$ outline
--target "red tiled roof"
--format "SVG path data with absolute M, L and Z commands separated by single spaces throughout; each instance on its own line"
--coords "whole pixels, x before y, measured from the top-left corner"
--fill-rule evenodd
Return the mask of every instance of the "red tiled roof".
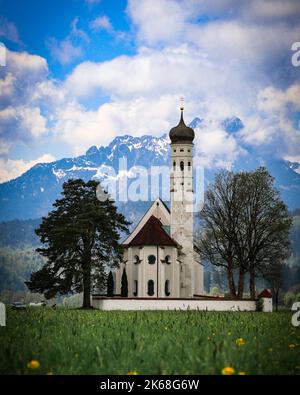
M 133 239 L 132 241 L 125 245 L 125 247 L 148 245 L 174 246 L 177 246 L 177 244 L 169 235 L 163 228 L 162 224 L 156 216 L 151 216 L 149 219 L 139 232 Z
M 272 295 L 268 289 L 264 289 L 258 296 L 260 298 L 272 298 Z

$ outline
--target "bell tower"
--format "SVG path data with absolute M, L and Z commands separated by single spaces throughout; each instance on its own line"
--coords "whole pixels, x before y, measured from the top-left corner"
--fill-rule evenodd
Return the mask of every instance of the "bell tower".
M 186 126 L 183 118 L 184 106 L 183 99 L 181 99 L 181 104 L 180 108 L 181 114 L 179 124 L 171 129 L 169 135 L 171 142 L 170 186 L 171 200 L 171 236 L 182 246 L 178 259 L 181 267 L 180 276 L 180 297 L 191 298 L 194 294 L 194 264 L 193 241 L 193 150 L 194 130 Z

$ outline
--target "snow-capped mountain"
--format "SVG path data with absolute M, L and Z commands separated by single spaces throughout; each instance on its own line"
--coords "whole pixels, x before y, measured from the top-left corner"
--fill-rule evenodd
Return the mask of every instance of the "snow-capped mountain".
M 21 219 L 38 218 L 46 214 L 50 210 L 55 199 L 59 198 L 63 182 L 70 178 L 95 179 L 103 180 L 106 176 L 108 166 L 114 169 L 118 174 L 119 168 L 119 158 L 127 158 L 127 169 L 136 168 L 142 166 L 148 169 L 152 166 L 169 165 L 169 140 L 166 134 L 159 138 L 150 136 L 134 137 L 127 135 L 116 137 L 108 146 L 99 148 L 93 146 L 87 150 L 86 154 L 73 158 L 66 158 L 50 163 L 36 165 L 16 179 L 0 184 L 0 222 L 15 219 Z M 234 170 L 247 170 L 254 169 L 263 163 L 270 171 L 275 178 L 277 186 L 280 190 L 283 198 L 291 210 L 300 206 L 300 183 L 299 164 L 275 159 L 271 156 L 257 157 L 254 152 L 249 151 L 234 163 Z M 151 202 L 120 203 L 119 208 L 132 222 L 143 213 Z M 243 127 L 242 121 L 235 117 L 222 122 L 222 127 L 229 133 L 235 133 Z M 196 118 L 190 124 L 201 139 L 201 127 L 203 120 Z M 220 169 L 214 168 L 205 170 L 205 177 L 208 182 L 212 179 L 215 172 Z

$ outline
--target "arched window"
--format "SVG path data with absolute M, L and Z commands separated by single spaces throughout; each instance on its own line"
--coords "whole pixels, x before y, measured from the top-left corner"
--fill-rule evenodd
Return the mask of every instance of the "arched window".
M 156 260 L 156 257 L 153 255 L 149 255 L 148 258 L 148 263 L 152 265 L 155 264 Z
M 184 163 L 182 160 L 180 163 L 180 170 L 183 171 L 184 171 Z
M 191 162 L 188 162 L 188 169 L 190 172 L 191 168 Z
M 174 160 L 173 165 L 173 169 L 175 172 L 176 168 L 176 162 Z
M 167 280 L 165 282 L 165 294 L 166 296 L 170 296 L 171 292 L 170 291 L 170 282 L 171 281 Z
M 134 280 L 134 287 L 133 294 L 134 296 L 138 296 L 138 281 L 136 280 Z
M 139 264 L 140 262 L 139 256 L 137 255 L 135 255 L 133 260 L 134 264 Z
M 154 282 L 153 280 L 149 280 L 148 283 L 148 290 L 147 292 L 149 296 L 153 296 L 154 294 Z
M 169 265 L 171 264 L 171 259 L 170 255 L 167 255 L 165 258 L 165 263 Z

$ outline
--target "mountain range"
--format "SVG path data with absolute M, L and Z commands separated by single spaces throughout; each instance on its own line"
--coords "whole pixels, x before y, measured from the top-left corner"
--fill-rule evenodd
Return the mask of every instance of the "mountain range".
M 37 164 L 16 179 L 0 184 L 0 221 L 7 221 L 17 219 L 39 218 L 47 214 L 53 203 L 60 195 L 63 183 L 69 178 L 96 179 L 103 180 L 107 179 L 107 166 L 113 167 L 118 174 L 120 158 L 127 158 L 127 169 L 136 168 L 142 166 L 148 169 L 152 166 L 168 166 L 170 153 L 168 136 L 165 134 L 160 137 L 155 137 L 147 135 L 136 137 L 125 135 L 116 137 L 108 146 L 99 148 L 95 146 L 90 147 L 84 155 L 72 158 L 65 158 L 49 163 Z M 252 170 L 263 164 L 275 178 L 275 184 L 280 191 L 283 199 L 292 210 L 300 206 L 300 183 L 299 164 L 275 158 L 270 154 L 259 155 L 250 147 L 243 147 L 246 154 L 241 156 L 232 164 L 234 170 Z M 128 219 L 135 222 L 152 202 L 122 202 L 118 203 L 120 209 Z M 239 118 L 234 117 L 223 121 L 221 127 L 229 133 L 237 133 L 244 125 Z M 210 182 L 219 169 L 215 167 L 205 168 L 205 182 Z M 201 125 L 203 121 L 199 118 L 195 118 L 190 124 L 201 139 Z M 133 174 L 129 178 L 129 184 L 135 179 Z

